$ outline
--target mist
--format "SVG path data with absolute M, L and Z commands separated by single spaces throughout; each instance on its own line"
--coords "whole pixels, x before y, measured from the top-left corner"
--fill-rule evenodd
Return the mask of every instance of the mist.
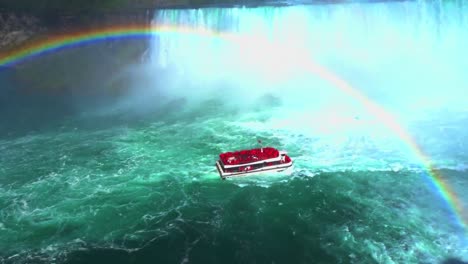
M 152 22 L 153 27 L 171 27 L 171 31 L 161 33 L 150 39 L 106 41 L 42 56 L 24 63 L 20 70 L 3 69 L 2 82 L 11 89 L 3 89 L 7 118 L 12 120 L 5 129 L 10 134 L 15 123 L 26 131 L 50 125 L 52 130 L 78 115 L 71 128 L 85 122 L 87 127 L 125 126 L 136 123 L 157 121 L 168 114 L 180 120 L 190 117 L 204 118 L 210 115 L 233 116 L 246 127 L 262 131 L 276 129 L 313 138 L 319 137 L 326 142 L 351 142 L 353 146 L 363 140 L 371 145 L 401 147 L 401 140 L 386 127 L 385 120 L 322 75 L 326 74 L 348 85 L 395 117 L 397 122 L 417 138 L 422 147 L 430 154 L 448 153 L 465 148 L 465 134 L 459 131 L 468 123 L 468 77 L 465 73 L 468 66 L 468 53 L 464 50 L 468 45 L 466 7 L 459 2 L 420 2 L 389 2 L 385 3 L 243 8 L 209 8 L 193 10 L 161 10 L 155 12 Z
M 160 88 L 174 94 L 192 96 L 209 94 L 208 90 L 219 85 L 220 81 L 230 83 L 234 88 L 227 91 L 235 90 L 234 95 L 251 98 L 267 93 L 275 94 L 297 106 L 298 97 L 304 106 L 330 99 L 321 97 L 325 92 L 339 100 L 340 92 L 333 86 L 322 81 L 321 77 L 307 68 L 307 62 L 323 66 L 371 99 L 386 107 L 393 112 L 407 117 L 410 110 L 415 118 L 429 111 L 445 110 L 454 111 L 466 111 L 467 99 L 463 95 L 468 86 L 464 70 L 468 62 L 468 55 L 464 49 L 468 43 L 466 15 L 456 3 L 397 2 L 393 3 L 332 5 L 316 6 L 298 6 L 283 8 L 268 7 L 248 9 L 238 8 L 227 9 L 167 10 L 156 12 L 153 24 L 178 27 L 188 27 L 192 29 L 190 33 L 161 35 L 154 40 L 151 51 L 152 63 L 172 71 L 172 76 L 181 84 L 164 85 Z M 219 32 L 216 36 L 208 35 L 203 30 Z

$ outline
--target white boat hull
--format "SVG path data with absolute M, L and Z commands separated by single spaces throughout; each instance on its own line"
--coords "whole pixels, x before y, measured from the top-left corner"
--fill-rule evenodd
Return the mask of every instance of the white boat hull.
M 277 165 L 260 168 L 247 171 L 237 172 L 227 173 L 229 172 L 224 172 L 221 165 L 220 164 L 217 160 L 216 165 L 217 169 L 222 179 L 233 178 L 249 176 L 265 174 L 278 173 L 286 174 L 291 174 L 293 170 L 293 162 L 285 163 Z

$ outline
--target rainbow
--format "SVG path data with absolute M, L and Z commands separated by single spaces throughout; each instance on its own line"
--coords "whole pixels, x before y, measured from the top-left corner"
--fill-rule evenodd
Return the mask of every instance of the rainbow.
M 178 26 L 161 26 L 133 25 L 131 26 L 117 26 L 63 34 L 45 39 L 6 53 L 0 56 L 0 66 L 12 66 L 20 63 L 32 58 L 59 50 L 97 42 L 107 40 L 116 40 L 124 38 L 150 38 L 157 35 L 168 34 L 193 34 L 199 36 L 219 37 L 226 38 L 236 38 L 236 34 L 227 32 L 220 32 L 207 30 L 203 28 L 194 28 Z M 312 61 L 307 61 L 303 66 L 311 73 L 317 75 L 332 84 L 338 89 L 355 99 L 381 120 L 390 129 L 415 152 L 431 181 L 441 196 L 446 202 L 453 212 L 458 223 L 468 235 L 468 215 L 464 209 L 463 204 L 441 174 L 433 167 L 428 156 L 423 152 L 414 139 L 398 122 L 397 119 L 382 107 L 373 102 L 358 90 L 329 70 L 324 67 L 317 64 Z
M 115 40 L 137 38 L 150 38 L 158 35 L 169 34 L 182 34 L 202 36 L 215 36 L 219 35 L 227 36 L 229 33 L 220 33 L 202 28 L 195 29 L 190 27 L 172 26 L 127 25 L 125 26 L 115 26 L 104 28 L 80 31 L 64 34 L 60 34 L 55 36 L 51 36 L 5 53 L 0 53 L 0 66 L 12 66 L 33 58 L 39 56 L 61 50 L 85 45 L 108 40 Z
M 425 169 L 430 180 L 441 196 L 447 203 L 450 208 L 454 213 L 457 222 L 462 228 L 468 237 L 468 215 L 465 210 L 463 202 L 460 200 L 441 174 L 434 167 L 431 163 L 429 158 L 418 145 L 415 140 L 397 121 L 398 120 L 382 107 L 369 99 L 348 83 L 337 76 L 327 69 L 311 62 L 309 62 L 305 65 L 310 72 L 318 75 L 322 78 L 333 84 L 333 85 L 353 98 L 366 107 L 369 112 L 376 116 L 393 132 L 412 149 Z

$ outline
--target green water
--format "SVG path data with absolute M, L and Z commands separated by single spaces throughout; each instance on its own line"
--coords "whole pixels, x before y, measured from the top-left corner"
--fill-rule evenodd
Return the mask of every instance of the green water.
M 454 221 L 452 214 L 431 187 L 422 171 L 403 168 L 399 170 L 371 165 L 343 167 L 342 160 L 327 159 L 330 164 L 326 170 L 307 159 L 314 156 L 320 161 L 320 138 L 315 138 L 314 148 L 304 148 L 305 138 L 295 138 L 293 133 L 274 129 L 260 132 L 242 125 L 263 118 L 266 125 L 279 108 L 236 114 L 214 107 L 218 114 L 203 114 L 204 105 L 213 101 L 203 101 L 200 107 L 180 107 L 179 111 L 168 112 L 165 106 L 143 114 L 129 114 L 129 111 L 77 117 L 43 131 L 0 141 L 2 163 L 0 183 L 1 193 L 1 244 L 3 261 L 19 263 L 42 262 L 98 263 L 155 263 L 253 263 L 429 263 L 449 257 L 466 257 L 461 231 Z M 252 177 L 241 180 L 220 180 L 213 164 L 221 151 L 255 146 L 257 136 L 269 145 L 288 150 L 295 161 L 295 173 L 291 176 Z M 445 170 L 446 177 L 459 180 L 467 173 Z M 460 189 L 467 185 L 467 181 L 460 181 Z M 371 158 L 368 152 L 361 159 Z
M 106 52 L 108 44 L 78 48 L 37 58 L 0 77 L 2 88 L 0 110 L 0 263 L 441 263 L 451 258 L 468 261 L 467 234 L 422 165 L 419 151 L 424 151 L 463 209 L 468 203 L 466 127 L 468 123 L 466 63 L 466 5 L 459 1 L 429 4 L 420 2 L 343 5 L 183 10 L 156 11 L 154 23 L 227 30 L 240 36 L 252 34 L 257 38 L 223 39 L 218 36 L 169 34 L 153 38 L 142 63 L 133 58 L 145 45 L 128 48 L 132 41 Z M 269 175 L 222 181 L 213 165 L 221 152 L 257 147 L 257 139 L 262 139 L 264 144 L 288 151 L 295 164 L 292 176 Z M 303 61 L 311 61 L 329 69 L 334 79 L 345 81 L 369 100 L 360 101 L 304 66 Z M 382 107 L 395 118 L 394 123 L 365 105 L 371 101 Z M 410 142 L 397 133 L 401 128 L 413 137 Z M 106 89 L 117 92 L 119 99 L 106 97 Z M 68 88 L 64 98 L 52 92 Z M 64 75 L 55 76 L 53 68 L 59 67 Z M 22 92 L 23 87 L 35 91 L 32 95 Z M 82 65 L 98 65 L 81 72 Z

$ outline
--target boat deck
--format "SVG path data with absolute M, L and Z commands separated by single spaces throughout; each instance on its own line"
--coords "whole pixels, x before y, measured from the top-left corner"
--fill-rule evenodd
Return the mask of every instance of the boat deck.
M 221 153 L 219 156 L 224 165 L 238 165 L 250 163 L 279 157 L 279 152 L 277 149 L 270 147 L 266 147 L 262 149 L 260 148 L 248 150 L 243 150 L 232 152 Z

